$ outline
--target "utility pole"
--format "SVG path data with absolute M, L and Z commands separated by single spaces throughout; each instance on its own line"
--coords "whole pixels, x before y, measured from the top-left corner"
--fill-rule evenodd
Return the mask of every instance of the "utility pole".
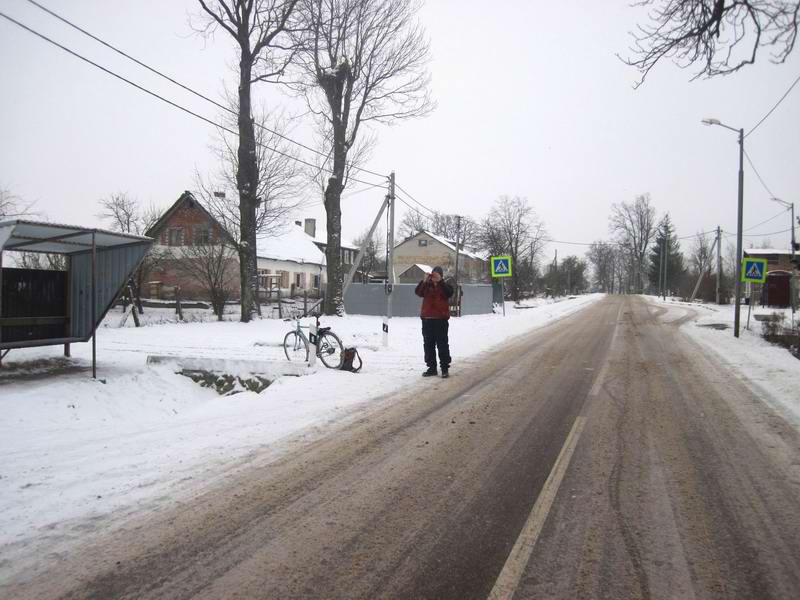
M 717 245 L 717 252 L 716 287 L 716 302 L 719 306 L 720 302 L 721 271 L 721 229 L 718 225 L 717 230 L 717 237 L 716 241 Z
M 459 243 L 460 233 L 461 217 L 460 215 L 456 215 L 457 226 L 456 239 L 455 276 L 455 294 L 456 316 L 460 316 L 459 277 L 459 258 L 460 248 Z
M 664 263 L 665 243 L 663 236 L 662 235 L 660 253 L 659 274 L 659 278 L 658 295 L 663 296 L 664 287 L 663 286 L 663 267 Z
M 392 297 L 395 279 L 393 256 L 394 250 L 394 232 L 395 202 L 395 173 L 392 171 L 389 178 L 389 211 L 388 254 L 387 275 L 388 281 L 386 285 L 387 302 L 386 313 L 386 317 L 383 324 L 383 346 L 388 348 L 388 341 L 389 325 L 392 315 Z
M 743 186 L 744 182 L 743 167 L 743 151 L 744 129 L 739 129 L 738 133 L 739 149 L 738 195 L 737 238 L 737 249 L 735 271 L 735 299 L 734 332 L 735 338 L 739 337 L 741 303 L 741 275 L 743 226 Z

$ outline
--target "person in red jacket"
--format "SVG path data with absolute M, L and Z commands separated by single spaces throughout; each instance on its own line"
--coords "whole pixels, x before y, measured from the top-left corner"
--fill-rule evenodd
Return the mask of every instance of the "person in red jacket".
M 436 353 L 438 349 L 442 378 L 448 378 L 451 359 L 448 338 L 449 320 L 450 314 L 449 299 L 453 294 L 453 287 L 443 280 L 443 269 L 437 265 L 416 287 L 415 294 L 423 298 L 421 309 L 422 329 L 424 345 L 424 357 L 428 369 L 423 373 L 423 377 L 437 376 Z

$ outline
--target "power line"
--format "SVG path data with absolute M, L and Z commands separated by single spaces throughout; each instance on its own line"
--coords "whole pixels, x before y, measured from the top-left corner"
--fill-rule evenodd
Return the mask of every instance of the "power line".
M 768 187 L 763 179 L 760 175 L 753 162 L 746 150 L 745 149 L 744 154 L 747 160 L 757 177 L 760 182 L 771 198 L 776 197 Z
M 778 213 L 767 219 L 753 226 L 747 228 L 742 231 L 746 231 L 744 232 L 750 231 L 779 217 L 784 215 L 790 208 L 785 208 Z
M 34 0 L 26 0 L 31 4 L 78 31 L 131 61 L 196 96 L 231 114 L 238 116 L 237 112 L 205 95 L 182 83 L 130 55 L 77 25 Z M 330 158 L 331 152 L 325 153 L 291 138 L 260 123 L 254 122 L 255 126 L 271 133 L 287 141 L 326 158 L 323 164 Z M 354 165 L 350 165 L 351 168 L 379 177 L 386 177 L 385 175 Z
M 139 90 L 215 127 L 238 137 L 238 132 L 224 126 L 168 99 L 130 80 L 87 58 L 5 14 L 0 11 L 0 16 L 38 37 L 57 47 L 79 59 L 132 86 Z M 318 166 L 290 154 L 256 141 L 257 145 L 282 156 L 316 169 Z M 353 181 L 367 185 L 384 185 L 367 182 L 351 177 Z
M 407 195 L 409 199 L 417 204 L 424 209 L 428 211 L 432 215 L 434 215 L 438 212 L 432 209 L 431 209 L 417 200 L 413 195 L 396 183 L 395 186 Z M 398 195 L 395 193 L 396 197 Z
M 792 90 L 800 81 L 800 76 L 798 76 L 791 85 L 788 89 L 772 108 L 764 115 L 764 117 L 743 137 L 746 138 L 754 132 L 773 112 L 782 102 L 788 95 Z
M 791 232 L 793 228 L 789 228 L 783 230 L 772 232 L 759 233 L 751 234 L 743 234 L 743 237 L 763 237 L 780 234 L 784 233 Z M 726 237 L 732 237 L 736 235 L 730 232 L 726 232 Z

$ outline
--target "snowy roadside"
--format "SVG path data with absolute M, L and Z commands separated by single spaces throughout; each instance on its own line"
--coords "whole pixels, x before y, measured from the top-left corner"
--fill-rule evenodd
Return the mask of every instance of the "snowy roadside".
M 145 366 L 146 356 L 151 354 L 235 360 L 285 360 L 280 343 L 291 325 L 278 320 L 262 320 L 246 325 L 235 322 L 164 324 L 138 328 L 101 328 L 98 333 L 98 382 L 85 369 L 90 364 L 91 344 L 73 345 L 73 360 L 59 359 L 60 347 L 16 351 L 9 355 L 0 385 L 0 544 L 0 575 L 11 566 L 13 555 L 39 537 L 62 543 L 82 537 L 90 520 L 101 528 L 105 516 L 123 517 L 167 500 L 173 501 L 220 476 L 252 454 L 279 453 L 284 441 L 318 434 L 334 422 L 369 406 L 369 401 L 418 382 L 422 364 L 419 318 L 393 318 L 389 349 L 382 348 L 380 317 L 349 316 L 322 321 L 337 332 L 346 346 L 357 346 L 364 361 L 363 371 L 357 374 L 321 369 L 309 376 L 280 378 L 261 394 L 246 392 L 224 397 L 176 373 L 169 365 Z M 568 315 L 604 297 L 596 294 L 555 302 L 538 299 L 528 302 L 529 310 L 515 308 L 508 302 L 506 318 L 500 314 L 462 317 L 451 322 L 450 335 L 454 378 L 466 360 L 508 339 Z M 29 378 L 11 378 L 6 375 L 24 364 L 31 366 Z M 119 322 L 119 313 L 107 318 Z
M 682 302 L 671 299 L 664 301 L 655 297 L 647 297 L 653 304 L 669 307 L 669 313 L 661 318 L 666 322 L 682 318 L 692 310 L 697 313 L 697 318 L 683 325 L 682 330 L 706 349 L 714 353 L 721 362 L 728 367 L 733 375 L 753 387 L 766 402 L 796 428 L 800 430 L 800 361 L 791 355 L 785 348 L 769 343 L 761 337 L 761 323 L 751 316 L 750 329 L 744 329 L 747 322 L 747 306 L 742 306 L 740 336 L 738 340 L 733 336 L 734 309 L 732 305 L 716 305 Z M 768 308 L 754 307 L 753 314 L 770 314 L 777 311 Z M 785 310 L 788 320 L 790 311 Z

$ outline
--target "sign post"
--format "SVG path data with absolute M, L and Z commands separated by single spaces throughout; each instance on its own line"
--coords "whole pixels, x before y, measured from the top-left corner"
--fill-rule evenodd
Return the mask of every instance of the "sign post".
M 501 301 L 503 308 L 503 314 L 505 317 L 504 285 L 504 279 L 512 276 L 512 260 L 511 256 L 506 255 L 504 256 L 492 256 L 490 261 L 491 267 L 491 276 L 494 278 L 499 278 L 501 283 Z

